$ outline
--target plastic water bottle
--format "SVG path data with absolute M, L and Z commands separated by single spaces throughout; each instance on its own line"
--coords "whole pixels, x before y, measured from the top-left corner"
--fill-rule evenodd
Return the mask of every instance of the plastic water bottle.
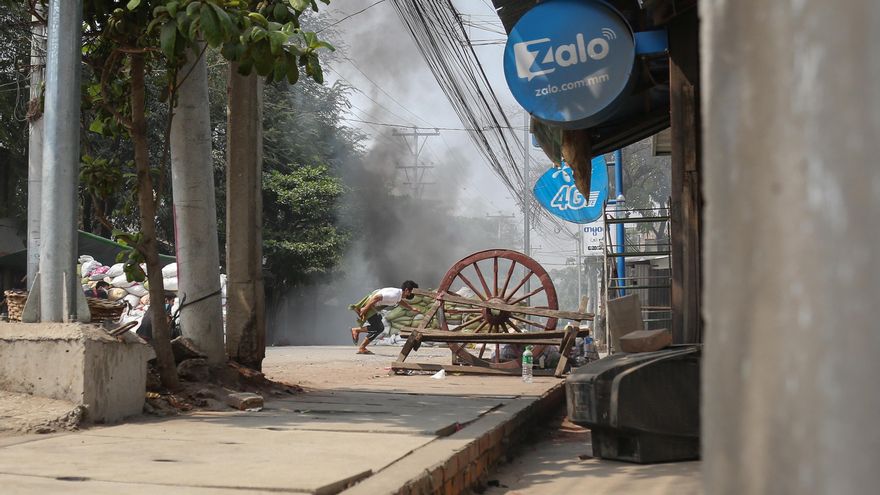
M 522 355 L 522 378 L 524 383 L 532 383 L 533 379 L 533 360 L 532 347 L 528 345 Z

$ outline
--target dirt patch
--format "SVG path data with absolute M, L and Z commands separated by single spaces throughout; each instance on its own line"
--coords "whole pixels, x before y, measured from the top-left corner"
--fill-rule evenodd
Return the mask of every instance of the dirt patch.
M 181 380 L 181 389 L 171 392 L 160 386 L 157 370 L 150 365 L 148 383 L 144 412 L 151 415 L 166 416 L 192 411 L 216 411 L 231 410 L 227 400 L 230 395 L 243 392 L 255 393 L 266 399 L 273 397 L 282 397 L 297 394 L 304 390 L 299 386 L 268 379 L 264 374 L 233 362 L 228 362 L 225 367 L 206 369 L 206 380 Z

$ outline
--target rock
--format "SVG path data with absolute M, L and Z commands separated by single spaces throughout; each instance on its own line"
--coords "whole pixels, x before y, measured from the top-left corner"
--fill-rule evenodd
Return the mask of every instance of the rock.
M 172 350 L 174 355 L 175 363 L 179 364 L 189 359 L 204 358 L 208 357 L 205 354 L 198 350 L 194 343 L 189 339 L 181 336 L 171 340 Z
M 197 358 L 195 359 L 188 359 L 180 363 L 177 368 L 179 377 L 183 380 L 193 382 L 206 382 L 210 380 L 210 369 L 206 359 Z
M 632 353 L 657 351 L 671 345 L 672 341 L 672 334 L 670 330 L 664 329 L 658 330 L 641 330 L 632 332 L 620 337 L 619 341 L 621 350 L 624 352 Z
M 229 395 L 226 400 L 227 404 L 232 407 L 240 410 L 261 409 L 264 404 L 263 398 L 258 394 L 242 392 L 243 393 L 234 393 Z
M 196 399 L 197 398 L 206 399 L 215 399 L 216 397 L 215 393 L 211 390 L 207 388 L 205 388 L 198 390 L 195 394 Z

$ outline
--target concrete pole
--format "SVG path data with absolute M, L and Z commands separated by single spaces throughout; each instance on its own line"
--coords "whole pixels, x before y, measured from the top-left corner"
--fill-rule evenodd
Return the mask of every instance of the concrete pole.
M 880 240 L 880 166 L 880 83 L 880 4 L 874 0 L 773 2 L 759 0 L 704 0 L 700 2 L 705 213 L 704 220 L 705 350 L 702 407 L 704 494 L 875 494 L 880 486 L 880 429 L 876 426 L 880 404 L 880 339 L 876 310 L 880 296 L 880 264 L 875 257 Z
M 201 351 L 207 354 L 210 365 L 221 365 L 225 359 L 219 273 L 219 255 L 210 125 L 206 62 L 201 47 L 197 46 L 189 55 L 187 62 L 179 70 L 178 102 L 174 110 L 171 129 L 171 162 L 176 234 L 176 240 L 179 286 L 179 297 L 185 297 L 181 311 L 181 329 L 183 334 L 192 340 Z
M 232 63 L 229 68 L 227 135 L 227 209 L 226 235 L 227 285 L 227 330 L 226 349 L 230 359 L 259 370 L 265 354 L 266 331 L 265 318 L 265 297 L 262 266 L 262 203 L 261 184 L 262 162 L 262 79 L 255 74 L 245 77 L 237 74 L 237 64 Z
M 30 99 L 28 107 L 29 138 L 28 151 L 28 200 L 27 223 L 27 288 L 30 290 L 39 267 L 40 243 L 40 227 L 42 203 L 43 133 L 43 118 L 40 104 L 46 59 L 46 26 L 33 16 L 31 31 L 31 50 Z M 42 7 L 40 3 L 35 3 L 35 9 L 42 13 Z
M 530 177 L 530 115 L 525 111 L 523 112 L 524 120 L 524 139 L 523 143 L 524 149 L 524 163 L 523 186 L 522 196 L 523 208 L 524 243 L 523 251 L 526 256 L 531 256 L 530 235 L 530 206 L 531 202 Z M 524 286 L 524 293 L 530 293 L 530 280 L 527 279 Z M 528 275 L 528 270 L 523 266 L 523 273 L 524 277 Z M 529 304 L 528 298 L 524 303 Z
M 75 273 L 77 241 L 76 237 L 77 191 L 80 150 L 79 141 L 82 1 L 78 0 L 53 0 L 49 2 L 43 151 L 40 265 L 40 303 L 41 320 L 59 322 L 76 314 L 76 291 L 80 290 L 79 275 Z

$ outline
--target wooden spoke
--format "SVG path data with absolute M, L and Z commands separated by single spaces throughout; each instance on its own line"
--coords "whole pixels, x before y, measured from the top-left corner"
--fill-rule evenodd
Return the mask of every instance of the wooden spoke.
M 460 330 L 464 328 L 472 325 L 477 322 L 482 321 L 483 321 L 482 315 L 479 316 L 471 319 L 458 326 L 456 329 L 456 331 Z
M 493 258 L 493 277 L 494 283 L 493 287 L 494 289 L 493 293 L 493 297 L 497 297 L 499 288 L 498 283 L 499 282 L 498 278 L 498 274 L 499 262 L 497 256 Z
M 504 324 L 508 333 L 522 333 L 520 329 L 515 325 L 509 321 L 505 321 Z
M 476 308 L 472 309 L 447 309 L 444 311 L 448 314 L 463 313 L 482 313 L 482 309 L 479 309 Z
M 517 291 L 522 287 L 523 287 L 526 282 L 534 273 L 531 269 L 529 272 L 509 294 L 504 296 L 503 299 L 507 301 L 516 294 Z
M 496 364 L 500 362 L 500 344 L 495 343 L 495 354 L 493 360 Z
M 471 282 L 463 273 L 459 273 L 458 276 L 481 300 L 485 301 L 486 299 L 476 288 Z
M 508 286 L 511 280 L 514 271 L 517 264 L 515 261 L 511 260 L 511 264 L 504 283 L 503 287 L 499 294 L 504 300 L 504 295 L 506 294 Z
M 483 322 L 474 332 L 475 334 L 480 332 L 480 330 L 484 328 L 488 323 L 487 321 L 483 321 Z
M 473 265 L 479 280 L 485 292 L 486 298 L 483 300 L 492 299 L 493 295 L 487 284 L 483 275 L 479 267 L 478 261 L 473 264 Z
M 478 357 L 481 359 L 483 358 L 484 353 L 487 346 L 487 343 L 483 343 Z
M 545 290 L 543 286 L 539 286 L 539 287 L 530 292 L 522 297 L 514 301 L 509 302 L 508 304 L 516 304 L 533 296 L 540 292 L 544 291 Z
M 511 314 L 510 318 L 523 323 L 543 329 L 546 327 L 543 324 L 525 319 L 512 315 Z

